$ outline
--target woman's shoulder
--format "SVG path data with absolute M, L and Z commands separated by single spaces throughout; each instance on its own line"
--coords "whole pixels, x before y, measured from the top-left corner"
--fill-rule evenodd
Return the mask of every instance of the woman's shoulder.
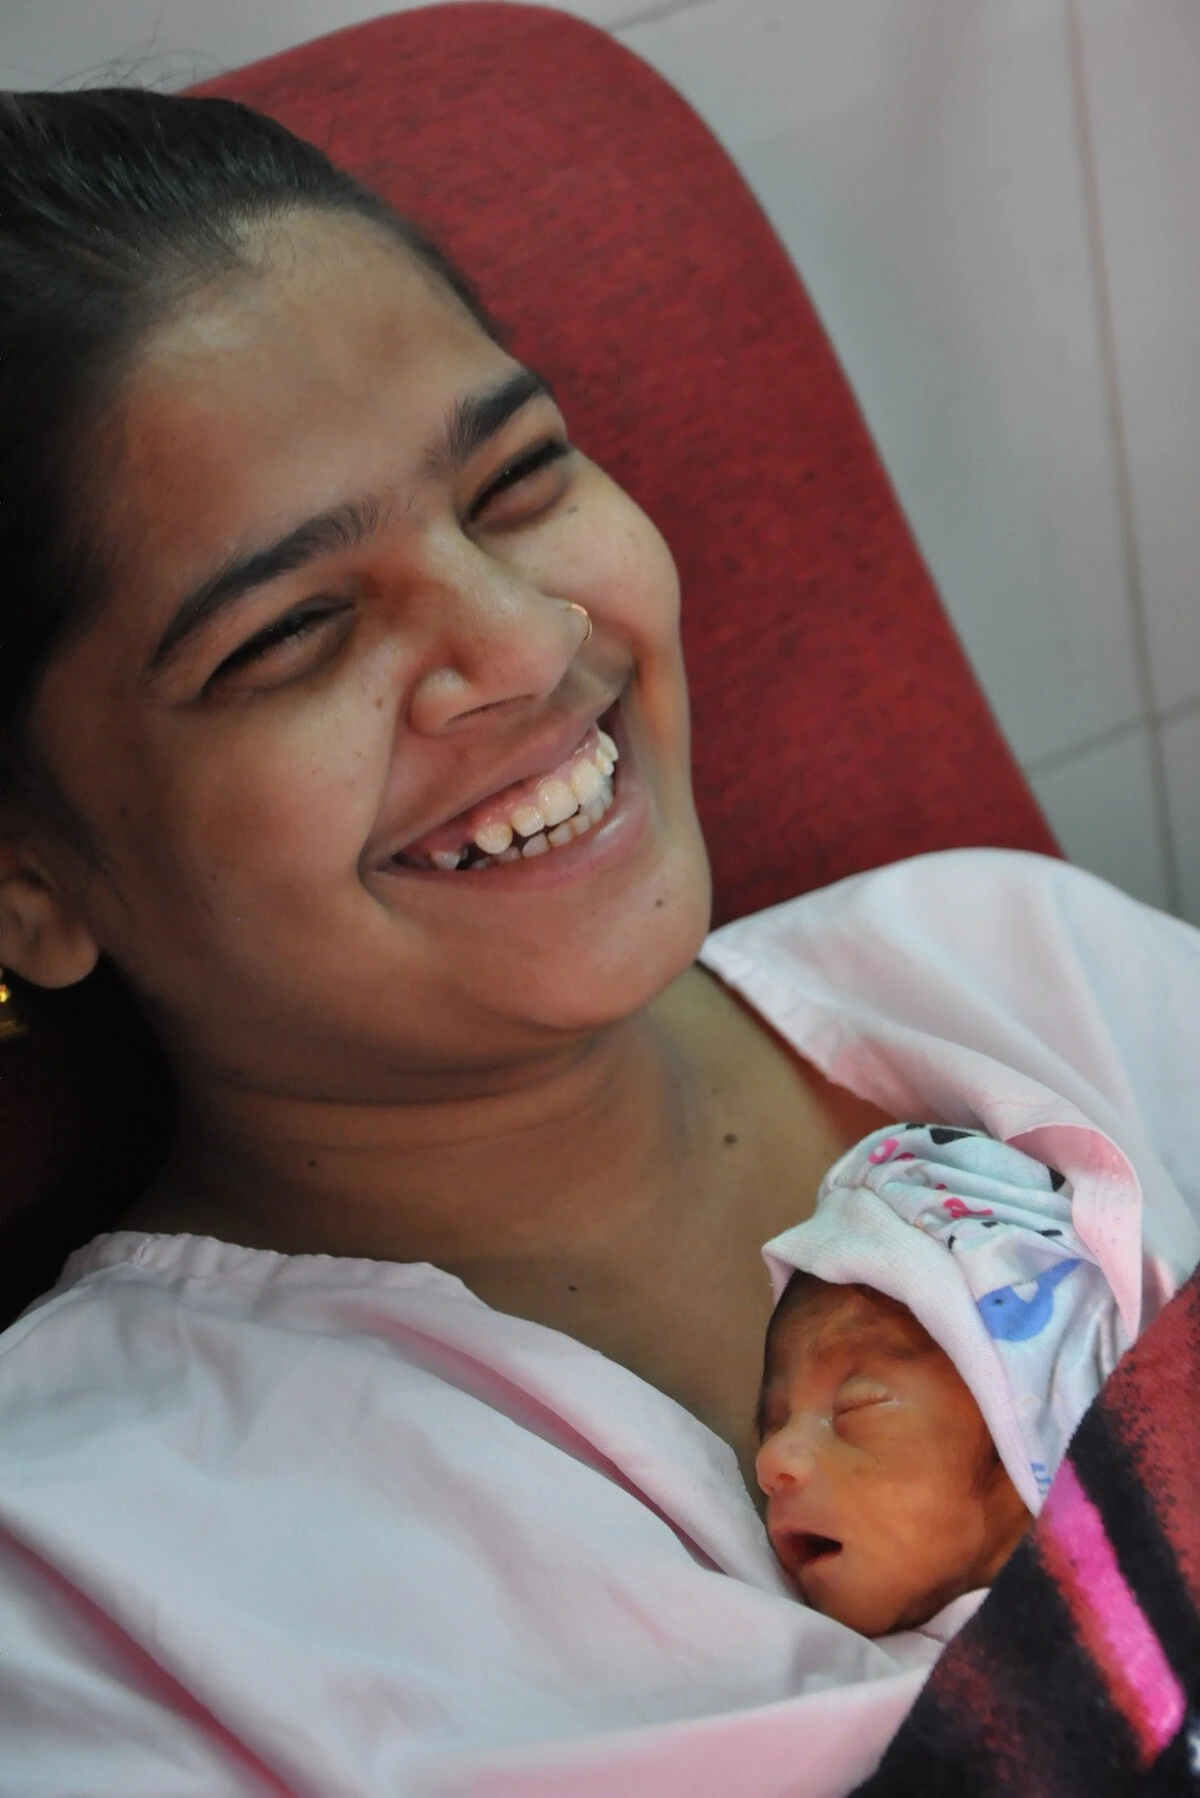
M 1195 1170 L 1200 1163 L 1200 1116 L 1193 1097 L 1200 1072 L 1200 931 L 1136 900 L 1094 875 L 1060 860 L 1014 851 L 980 849 L 929 855 L 866 872 L 725 927 L 707 940 L 703 960 L 834 1078 L 869 1080 L 903 1110 L 907 1101 L 954 1123 L 963 1109 L 1003 1136 L 1016 1127 L 1014 1113 L 1077 1116 L 1121 1142 L 1148 1189 L 1161 1182 L 1159 1168 L 1200 1209 Z
M 330 1356 L 330 1344 L 361 1343 L 384 1315 L 407 1323 L 449 1307 L 486 1320 L 488 1311 L 455 1276 L 424 1263 L 396 1263 L 317 1254 L 290 1255 L 200 1236 L 125 1229 L 98 1236 L 69 1257 L 55 1286 L 0 1333 L 0 1507 L 11 1468 L 38 1466 L 38 1446 L 47 1431 L 52 1442 L 68 1408 L 72 1448 L 86 1458 L 91 1444 L 111 1438 L 161 1440 L 199 1411 L 233 1413 L 259 1387 L 292 1397 L 291 1364 Z M 63 1456 L 54 1449 L 54 1472 L 62 1472 Z
M 943 984 L 1010 992 L 1015 998 L 1044 986 L 1048 976 L 1061 989 L 1072 971 L 1132 996 L 1144 990 L 1143 980 L 1200 979 L 1200 931 L 1131 897 L 1092 873 L 1055 858 L 1005 849 L 960 849 L 929 854 L 857 874 L 732 923 L 712 933 L 704 957 L 716 966 L 725 958 L 791 960 L 856 987 L 862 978 L 874 981 L 918 968 L 937 975 Z
M 1191 926 L 1143 903 L 1091 872 L 1062 859 L 1031 852 L 997 848 L 965 848 L 928 853 L 853 874 L 726 925 L 713 934 L 716 939 L 836 925 L 841 919 L 888 918 L 919 928 L 924 920 L 942 917 L 950 907 L 960 929 L 968 935 L 977 923 L 997 917 L 1011 918 L 1014 905 L 1027 917 L 1041 911 L 1065 912 L 1103 924 L 1114 918 L 1150 920 L 1200 946 L 1200 934 Z M 963 909 L 969 898 L 972 910 Z
M 856 875 L 729 925 L 709 937 L 702 959 L 723 978 L 749 992 L 788 992 L 796 1004 L 831 1018 L 885 1021 L 998 1054 L 1045 1063 L 1022 1044 L 1055 1050 L 1067 1064 L 1125 1088 L 1133 1065 L 1171 1091 L 1197 1072 L 1198 1048 L 1194 1022 L 1200 1003 L 1200 930 L 1137 901 L 1093 874 L 1056 859 L 1010 850 L 976 849 L 927 855 Z

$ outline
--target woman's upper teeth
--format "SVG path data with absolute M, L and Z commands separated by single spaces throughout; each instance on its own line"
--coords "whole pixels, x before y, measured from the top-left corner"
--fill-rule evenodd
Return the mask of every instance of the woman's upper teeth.
M 546 832 L 555 846 L 569 839 L 568 822 L 581 812 L 592 813 L 602 798 L 619 755 L 616 744 L 607 733 L 596 728 L 590 732 L 570 759 L 531 786 L 522 782 L 523 790 L 504 801 L 485 802 L 474 810 L 478 815 L 468 836 L 460 836 L 457 846 L 445 843 L 444 826 L 436 834 L 443 837 L 443 844 L 423 850 L 434 867 L 447 871 L 457 868 L 472 845 L 485 856 L 510 858 L 521 852 L 514 839 L 525 839 L 536 854 L 540 846 L 533 841 Z M 423 859 L 421 842 L 408 845 L 405 859 Z
M 513 808 L 509 819 L 485 826 L 473 836 L 476 845 L 487 853 L 498 853 L 508 846 L 513 834 L 528 837 L 545 828 L 551 828 L 564 822 L 578 810 L 579 806 L 596 797 L 602 787 L 605 771 L 595 760 L 581 759 L 572 770 L 568 779 L 552 776 L 542 781 L 538 787 L 533 801 L 520 804 Z M 499 841 L 502 833 L 507 840 Z

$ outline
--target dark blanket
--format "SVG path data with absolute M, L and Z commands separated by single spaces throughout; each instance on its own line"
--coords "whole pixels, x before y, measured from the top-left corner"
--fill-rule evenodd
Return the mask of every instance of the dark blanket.
M 1125 1798 L 1178 1793 L 1200 1798 L 1200 1269 L 1119 1364 L 1082 1423 L 1036 1524 L 1000 1576 L 987 1600 L 945 1652 L 874 1776 L 857 1789 L 857 1798 Z

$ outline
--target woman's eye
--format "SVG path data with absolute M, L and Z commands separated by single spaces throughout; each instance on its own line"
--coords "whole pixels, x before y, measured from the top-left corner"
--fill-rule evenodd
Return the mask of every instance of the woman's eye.
M 570 455 L 572 446 L 563 438 L 556 438 L 547 440 L 513 460 L 494 477 L 470 507 L 467 520 L 473 523 L 494 507 L 496 501 L 511 491 L 519 489 L 547 471 L 555 471 L 557 487 L 559 471 L 556 467 Z
M 317 606 L 287 613 L 254 635 L 224 659 L 205 683 L 208 689 L 225 681 L 231 676 L 276 656 L 285 661 L 297 650 L 328 631 L 333 622 L 340 619 L 346 610 L 344 606 Z

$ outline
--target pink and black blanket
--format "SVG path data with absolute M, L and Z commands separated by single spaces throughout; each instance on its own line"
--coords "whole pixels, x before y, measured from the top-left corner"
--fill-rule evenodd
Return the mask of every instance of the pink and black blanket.
M 1146 1798 L 1175 1793 L 1200 1798 L 1200 1274 L 1198 1270 L 1116 1367 L 1078 1429 L 1034 1526 L 996 1582 L 986 1602 L 947 1649 L 873 1777 L 857 1789 L 856 1798 Z

